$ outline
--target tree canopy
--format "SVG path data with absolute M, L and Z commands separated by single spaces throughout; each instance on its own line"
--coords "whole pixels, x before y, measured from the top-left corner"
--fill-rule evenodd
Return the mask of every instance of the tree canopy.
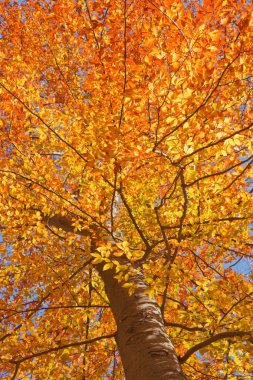
M 142 273 L 146 286 L 145 292 L 159 304 L 167 333 L 172 341 L 186 377 L 190 379 L 252 379 L 252 341 L 252 274 L 236 271 L 236 263 L 252 257 L 253 188 L 252 184 L 253 144 L 253 81 L 253 12 L 249 1 L 111 0 L 12 1 L 2 0 L 0 4 L 0 219 L 1 236 L 0 287 L 0 338 L 1 344 L 0 377 L 12 379 L 125 379 L 115 338 L 117 329 L 97 266 L 113 273 L 116 279 L 132 296 L 139 285 L 133 280 L 136 273 Z

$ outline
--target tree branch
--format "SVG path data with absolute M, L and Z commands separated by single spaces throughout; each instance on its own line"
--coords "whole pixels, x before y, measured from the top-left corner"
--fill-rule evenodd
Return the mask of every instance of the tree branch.
M 15 380 L 16 378 L 17 373 L 18 375 L 19 366 L 20 368 L 20 363 L 17 363 L 15 367 L 15 370 L 13 375 L 11 379 L 11 380 Z
M 202 146 L 194 151 L 182 157 L 176 164 L 180 164 L 183 159 L 188 158 L 192 156 L 201 151 L 214 146 L 223 142 L 224 142 L 233 137 L 252 128 L 253 127 L 253 123 L 250 123 L 249 125 L 240 129 L 235 131 L 229 135 L 224 137 L 220 139 Z
M 27 317 L 27 318 L 31 318 L 39 309 L 40 311 L 40 307 L 44 301 L 48 299 L 52 294 L 55 290 L 57 290 L 60 286 L 64 286 L 69 281 L 73 278 L 82 270 L 93 261 L 90 259 L 87 261 L 73 273 L 63 282 L 55 287 L 49 292 L 39 301 L 37 306 Z M 6 334 L 0 338 L 0 342 L 3 341 L 10 336 L 16 331 L 20 328 L 21 328 L 23 324 L 21 323 L 15 327 L 12 332 Z
M 244 160 L 240 160 L 239 163 L 237 163 L 219 172 L 213 173 L 208 174 L 195 180 L 191 182 L 186 184 L 187 187 L 191 186 L 197 183 L 202 180 L 209 178 L 213 178 L 213 177 L 225 174 L 235 168 L 249 161 L 250 161 L 249 163 L 238 176 L 237 175 L 233 181 L 232 181 L 230 185 L 223 189 L 223 191 L 224 191 L 234 183 L 247 169 L 252 163 L 253 161 L 253 155 L 251 155 L 251 156 Z
M 207 330 L 203 327 L 189 327 L 185 325 L 179 323 L 173 322 L 169 322 L 165 321 L 164 324 L 165 326 L 172 327 L 178 327 L 178 328 L 186 330 L 191 332 L 198 331 L 205 331 Z
M 127 74 L 127 67 L 126 63 L 127 57 L 127 46 L 126 33 L 127 29 L 126 20 L 126 0 L 124 0 L 124 40 L 124 78 L 123 89 L 123 93 L 122 104 L 120 114 L 118 128 L 120 128 L 121 127 L 124 109 L 124 99 L 126 90 Z
M 129 216 L 133 223 L 139 235 L 146 246 L 148 248 L 150 248 L 150 245 L 148 241 L 144 235 L 142 231 L 138 225 L 132 213 L 132 211 L 127 202 L 125 198 L 121 189 L 119 190 L 118 188 L 118 193 L 119 193 L 123 203 L 129 215 Z
M 198 225 L 203 225 L 211 223 L 217 223 L 226 221 L 233 222 L 233 221 L 246 220 L 252 217 L 252 215 L 248 215 L 250 216 L 240 217 L 227 217 L 218 219 L 208 220 L 202 222 L 190 223 L 184 224 L 185 227 L 192 227 Z M 180 227 L 180 225 L 172 226 L 167 225 L 163 225 L 163 228 L 166 229 L 179 229 Z
M 116 336 L 116 332 L 114 332 L 114 333 L 90 339 L 84 340 L 85 341 L 75 342 L 55 347 L 50 348 L 46 350 L 24 357 L 18 360 L 10 360 L 10 363 L 19 364 L 30 359 L 31 359 L 45 355 L 49 353 L 61 350 L 72 347 L 76 347 L 96 342 L 101 340 L 106 339 L 112 338 Z
M 229 68 L 239 57 L 240 53 L 234 58 L 234 59 L 227 64 L 217 81 L 215 86 L 210 92 L 199 106 L 193 111 L 181 122 L 176 126 L 169 132 L 166 134 L 156 143 L 155 148 L 156 148 L 168 137 L 176 131 L 182 126 L 196 114 L 197 114 L 199 110 L 203 108 L 216 91 L 220 84 L 220 83 L 226 72 Z M 209 147 L 219 142 L 224 141 L 228 138 L 229 138 L 243 131 L 249 129 L 252 125 L 253 127 L 253 123 L 251 123 L 251 125 L 247 127 L 235 132 L 230 135 L 230 137 L 224 138 L 216 142 L 208 144 L 207 145 L 206 147 Z M 203 149 L 205 147 L 201 147 L 194 152 L 184 156 L 176 163 L 179 164 L 184 158 L 189 157 L 194 154 Z
M 0 81 L 0 86 L 22 105 L 28 112 L 39 120 L 40 120 L 43 125 L 61 141 L 79 156 L 81 159 L 82 160 L 87 163 L 88 160 L 74 147 L 59 135 L 48 123 L 44 121 L 42 117 L 37 113 L 32 110 L 29 106 L 16 95 L 10 90 L 2 83 Z
M 190 45 L 190 44 L 184 33 L 177 23 L 177 22 L 161 9 L 152 1 L 150 0 L 147 1 L 151 4 L 161 13 L 173 24 L 182 36 L 183 38 L 186 42 L 187 46 L 189 50 L 190 55 L 192 56 L 192 51 Z
M 36 312 L 42 310 L 48 310 L 67 309 L 79 309 L 100 308 L 108 308 L 111 306 L 107 305 L 100 305 L 96 304 L 94 305 L 90 304 L 92 305 L 70 305 L 54 306 L 35 308 L 31 308 L 23 310 L 9 309 L 0 308 L 0 311 L 7 312 L 12 312 L 16 314 L 23 314 L 32 312 Z
M 182 232 L 185 218 L 186 218 L 187 211 L 188 205 L 188 195 L 186 189 L 186 185 L 183 172 L 183 168 L 180 172 L 181 185 L 183 194 L 184 202 L 183 207 L 183 211 L 182 215 L 180 219 L 180 223 L 178 235 L 178 241 L 180 242 L 182 239 Z
M 55 196 L 59 198 L 63 201 L 69 204 L 73 207 L 79 211 L 83 214 L 92 219 L 94 222 L 99 224 L 93 216 L 83 210 L 71 201 L 67 199 L 60 194 L 51 189 L 46 186 L 45 186 L 39 182 L 35 179 L 33 179 L 22 174 L 14 171 L 12 170 L 0 170 L 0 172 L 5 173 L 9 173 L 21 178 L 33 184 L 38 186 L 48 192 L 55 195 Z M 64 217 L 62 219 L 59 215 L 58 217 L 60 222 L 60 217 L 63 221 Z
M 194 346 L 189 349 L 183 356 L 179 358 L 179 363 L 183 363 L 188 360 L 188 358 L 196 352 L 205 347 L 210 345 L 218 340 L 230 338 L 237 337 L 249 336 L 252 337 L 252 333 L 249 331 L 227 331 L 225 332 L 219 333 L 213 336 L 202 342 L 201 342 Z

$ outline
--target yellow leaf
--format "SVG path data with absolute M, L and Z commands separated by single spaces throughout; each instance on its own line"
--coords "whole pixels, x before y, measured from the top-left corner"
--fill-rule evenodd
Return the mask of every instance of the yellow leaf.
M 113 263 L 106 263 L 103 267 L 103 271 L 113 268 Z

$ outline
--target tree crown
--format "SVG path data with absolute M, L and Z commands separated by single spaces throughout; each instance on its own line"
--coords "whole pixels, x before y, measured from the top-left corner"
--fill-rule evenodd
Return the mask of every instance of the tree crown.
M 22 378 L 80 378 L 85 368 L 87 378 L 123 378 L 119 357 L 112 337 L 115 332 L 115 327 L 103 286 L 95 267 L 102 264 L 105 270 L 115 269 L 117 278 L 132 294 L 136 288 L 130 277 L 137 271 L 141 271 L 148 286 L 147 291 L 161 306 L 165 322 L 189 378 L 236 378 L 236 373 L 250 379 L 252 344 L 250 328 L 252 324 L 252 276 L 234 270 L 234 261 L 252 256 L 252 166 L 253 160 L 252 129 L 252 75 L 253 29 L 252 6 L 246 1 L 195 1 L 163 0 L 127 1 L 81 1 L 1 2 L 0 44 L 1 148 L 1 279 L 0 309 L 2 314 L 0 339 L 4 342 L 0 367 L 1 374 Z

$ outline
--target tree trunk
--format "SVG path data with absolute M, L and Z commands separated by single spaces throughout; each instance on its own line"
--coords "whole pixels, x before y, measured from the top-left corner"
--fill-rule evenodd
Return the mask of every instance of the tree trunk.
M 124 288 L 113 278 L 114 274 L 113 270 L 102 271 L 101 265 L 99 271 L 100 275 L 104 282 L 106 291 L 114 316 L 117 326 L 117 335 L 116 340 L 127 380 L 187 380 L 182 371 L 173 346 L 165 330 L 163 321 L 160 309 L 156 301 L 151 299 L 144 292 L 147 287 L 143 281 L 140 273 L 130 279 L 138 284 L 138 288 L 132 296 L 129 296 L 128 290 Z
M 155 300 L 150 299 L 148 295 L 144 293 L 147 287 L 140 272 L 131 277 L 131 282 L 135 282 L 137 289 L 134 294 L 130 296 L 127 289 L 122 287 L 114 278 L 115 272 L 111 270 L 102 271 L 103 264 L 98 264 L 96 267 L 104 283 L 106 291 L 117 326 L 117 335 L 116 340 L 118 348 L 122 361 L 125 373 L 126 380 L 186 380 L 179 363 L 173 346 L 165 330 L 160 308 Z M 73 227 L 69 219 L 60 215 L 45 219 L 47 224 L 69 232 L 73 232 Z M 96 243 L 99 239 L 92 239 L 91 246 L 91 251 L 95 253 Z M 83 230 L 80 234 L 84 236 L 90 236 L 92 232 Z M 97 229 L 92 227 L 94 231 Z

